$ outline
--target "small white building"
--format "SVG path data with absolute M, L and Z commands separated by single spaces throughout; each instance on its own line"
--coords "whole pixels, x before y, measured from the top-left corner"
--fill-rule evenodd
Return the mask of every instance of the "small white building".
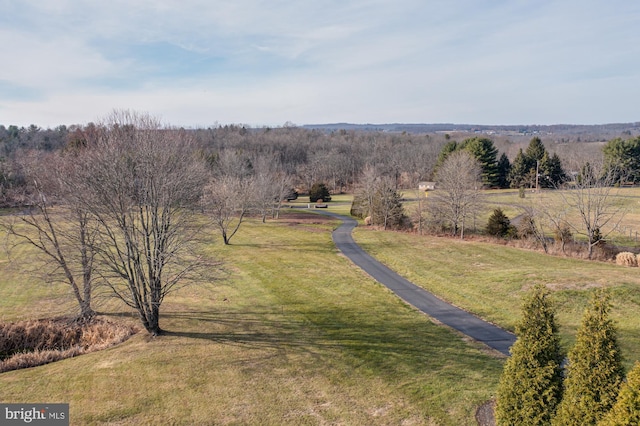
M 418 187 L 419 190 L 426 191 L 435 190 L 436 184 L 436 182 L 419 182 Z

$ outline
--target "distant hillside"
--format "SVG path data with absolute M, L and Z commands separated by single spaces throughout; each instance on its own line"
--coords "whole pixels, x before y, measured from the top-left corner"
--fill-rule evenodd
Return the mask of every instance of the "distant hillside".
M 598 125 L 571 125 L 567 124 L 549 125 L 480 125 L 441 123 L 429 124 L 405 124 L 401 123 L 383 124 L 359 124 L 345 123 L 323 124 L 311 124 L 302 126 L 303 128 L 320 130 L 329 132 L 342 130 L 351 131 L 368 131 L 421 133 L 454 132 L 512 134 L 520 134 L 524 135 L 531 134 L 580 135 L 602 135 L 621 134 L 631 136 L 640 135 L 640 122 L 633 123 L 617 123 Z

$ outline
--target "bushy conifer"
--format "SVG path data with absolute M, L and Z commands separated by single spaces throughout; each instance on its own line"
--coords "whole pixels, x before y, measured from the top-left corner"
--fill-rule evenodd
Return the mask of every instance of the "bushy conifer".
M 634 367 L 627 375 L 626 381 L 621 388 L 616 402 L 613 408 L 602 421 L 598 423 L 598 426 L 627 426 L 640 425 L 640 362 L 636 362 Z
M 498 425 L 548 425 L 561 398 L 562 386 L 562 365 L 563 356 L 560 345 L 554 307 L 550 301 L 548 289 L 542 285 L 536 285 L 526 299 L 523 306 L 523 317 L 516 326 L 517 339 L 511 350 L 511 357 L 507 360 L 501 377 L 497 395 L 496 418 Z
M 328 187 L 323 183 L 315 183 L 312 187 L 309 194 L 311 202 L 315 202 L 321 200 L 325 202 L 332 200 L 330 194 Z
M 508 218 L 500 208 L 495 208 L 491 216 L 489 217 L 486 229 L 487 234 L 500 237 L 504 237 L 508 235 L 511 228 L 510 220 Z
M 609 300 L 609 295 L 604 289 L 598 289 L 594 293 L 591 303 L 586 310 L 580 327 L 577 333 L 575 346 L 570 350 L 563 398 L 552 424 L 557 426 L 588 425 L 594 425 L 614 406 L 624 374 L 614 325 L 609 316 L 610 305 Z

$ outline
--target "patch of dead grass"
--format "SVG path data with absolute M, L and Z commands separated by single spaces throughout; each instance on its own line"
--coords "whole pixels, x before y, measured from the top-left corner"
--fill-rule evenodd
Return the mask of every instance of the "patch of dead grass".
M 79 322 L 64 318 L 32 320 L 12 323 L 0 323 L 0 373 L 13 370 L 41 365 L 71 357 L 104 349 L 122 342 L 126 340 L 138 330 L 134 327 L 116 323 L 105 319 L 95 318 L 87 322 Z

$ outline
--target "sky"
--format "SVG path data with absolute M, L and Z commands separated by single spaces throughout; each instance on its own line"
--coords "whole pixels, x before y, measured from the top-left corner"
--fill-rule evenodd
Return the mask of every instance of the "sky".
M 189 127 L 242 124 L 254 127 L 348 122 L 353 123 L 559 124 L 596 124 L 640 121 L 640 1 L 625 0 L 227 0 L 0 0 L 0 124 L 24 126 L 35 124 L 43 128 L 100 121 L 116 108 L 148 113 L 171 125 Z

